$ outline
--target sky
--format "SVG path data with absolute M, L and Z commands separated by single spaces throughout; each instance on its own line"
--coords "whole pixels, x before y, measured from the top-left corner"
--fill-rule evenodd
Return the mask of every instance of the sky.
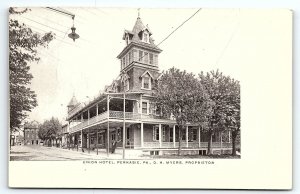
M 125 46 L 122 36 L 125 29 L 132 30 L 138 15 L 138 8 L 71 8 L 65 7 L 61 8 L 76 15 L 74 23 L 80 38 L 74 42 L 67 36 L 73 23 L 71 17 L 57 13 L 45 8 L 32 8 L 29 12 L 16 17 L 20 21 L 31 27 L 34 32 L 43 33 L 51 31 L 56 34 L 56 39 L 51 42 L 47 48 L 38 48 L 41 60 L 37 63 L 31 63 L 31 72 L 34 76 L 31 87 L 37 94 L 38 106 L 32 110 L 28 119 L 41 122 L 54 116 L 62 120 L 67 116 L 67 105 L 73 95 L 80 101 L 85 101 L 93 98 L 117 77 L 120 71 L 120 61 L 116 58 Z M 255 44 L 261 41 L 268 41 L 269 33 L 280 27 L 274 23 L 270 23 L 273 13 L 262 15 L 259 11 L 256 15 L 248 11 L 241 12 L 240 9 L 202 9 L 159 46 L 163 51 L 159 56 L 159 67 L 161 71 L 174 67 L 196 74 L 217 69 L 239 81 L 243 78 L 241 70 L 244 57 L 256 57 L 248 53 L 244 43 L 252 44 L 257 50 L 265 48 Z M 145 9 L 141 8 L 139 13 L 144 25 L 148 24 L 156 44 L 159 43 L 181 24 L 195 13 L 198 9 Z M 259 26 L 270 25 L 261 32 Z M 255 36 L 263 34 L 265 36 Z

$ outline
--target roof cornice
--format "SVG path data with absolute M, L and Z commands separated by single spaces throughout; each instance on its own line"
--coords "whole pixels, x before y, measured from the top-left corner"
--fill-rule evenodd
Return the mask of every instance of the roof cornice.
M 163 51 L 159 48 L 157 46 L 146 43 L 138 43 L 133 41 L 129 43 L 121 52 L 117 57 L 119 59 L 130 49 L 135 46 L 138 47 L 143 48 L 141 49 L 145 49 L 158 53 L 162 52 Z

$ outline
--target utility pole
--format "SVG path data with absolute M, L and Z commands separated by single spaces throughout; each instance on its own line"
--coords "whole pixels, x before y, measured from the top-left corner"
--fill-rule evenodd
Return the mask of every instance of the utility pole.
M 125 106 L 125 84 L 124 84 L 123 99 L 123 154 L 122 159 L 125 159 L 125 147 L 126 143 L 125 140 L 126 136 L 125 133 L 126 131 L 125 126 L 126 128 L 125 119 L 125 113 L 126 115 Z

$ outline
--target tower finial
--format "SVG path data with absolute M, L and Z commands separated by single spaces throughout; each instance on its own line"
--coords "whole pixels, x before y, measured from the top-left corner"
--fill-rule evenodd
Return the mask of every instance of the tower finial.
M 140 18 L 140 8 L 136 9 L 138 10 L 138 18 Z

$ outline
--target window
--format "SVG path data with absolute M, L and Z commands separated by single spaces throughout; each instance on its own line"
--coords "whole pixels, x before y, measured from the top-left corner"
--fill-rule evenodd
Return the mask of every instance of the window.
M 118 128 L 117 131 L 117 135 L 118 139 L 121 139 L 121 128 Z
M 154 55 L 154 65 L 158 65 L 158 55 Z
M 159 141 L 159 128 L 156 124 L 154 127 L 153 125 L 153 141 Z
M 148 57 L 150 56 L 148 54 L 150 53 L 145 52 L 144 55 L 144 63 L 146 63 L 147 64 L 149 60 Z
M 132 62 L 132 54 L 131 50 L 128 54 L 129 60 L 128 58 L 129 64 Z
M 89 143 L 94 144 L 95 144 L 95 137 L 91 137 L 91 142 Z
M 149 55 L 149 63 L 152 64 L 153 64 L 153 54 L 151 52 Z
M 149 42 L 149 38 L 148 33 L 144 32 L 143 35 L 143 41 L 148 43 Z
M 126 66 L 130 65 L 129 64 L 129 54 L 127 54 L 126 57 Z
M 130 138 L 130 133 L 128 132 L 130 132 L 129 128 L 127 128 L 127 131 L 126 136 L 128 141 Z
M 116 140 L 116 134 L 114 132 L 111 137 L 111 140 Z
M 194 128 L 192 131 L 193 132 L 192 136 L 192 140 L 195 140 L 193 141 L 197 140 L 197 129 Z
M 173 142 L 173 129 L 169 131 L 169 134 L 170 142 Z
M 129 36 L 127 34 L 126 39 L 126 45 L 130 44 L 129 43 Z
M 150 77 L 146 76 L 148 77 L 145 76 L 144 78 L 143 76 L 142 83 L 143 81 L 142 85 L 143 89 L 150 89 L 150 83 L 151 85 L 150 81 Z
M 148 103 L 146 102 L 142 102 L 142 113 L 144 114 L 148 114 Z
M 162 140 L 165 141 L 166 137 L 166 126 L 164 126 L 162 130 Z
M 137 61 L 137 50 L 134 49 L 132 53 L 134 53 L 132 55 L 134 56 L 132 57 L 133 59 L 133 61 Z
M 139 50 L 139 57 L 138 61 L 142 61 L 143 55 L 143 51 Z
M 189 128 L 189 132 L 188 130 L 189 134 L 188 133 L 189 136 L 189 141 L 196 141 L 197 139 L 197 128 Z
M 182 140 L 186 140 L 186 131 L 184 130 L 182 130 Z
M 98 144 L 103 144 L 104 142 L 104 137 L 102 133 L 100 136 L 99 134 L 98 140 Z

